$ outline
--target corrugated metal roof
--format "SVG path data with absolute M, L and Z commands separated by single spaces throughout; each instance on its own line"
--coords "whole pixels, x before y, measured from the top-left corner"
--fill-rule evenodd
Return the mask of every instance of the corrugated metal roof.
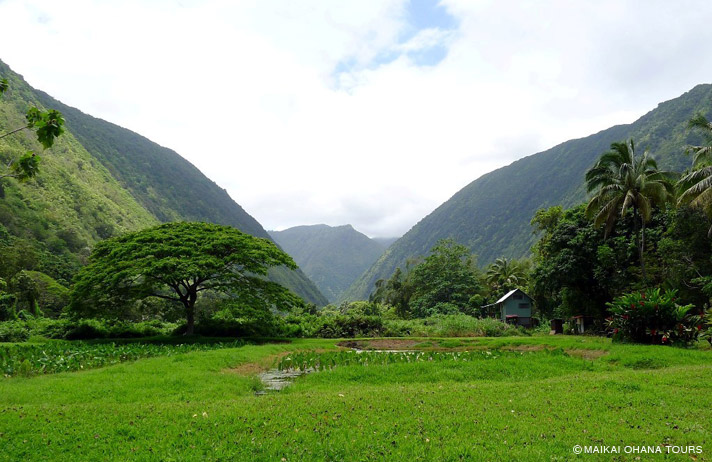
M 496 304 L 504 302 L 507 299 L 512 295 L 519 289 L 513 289 L 498 300 L 494 303 Z
M 496 302 L 493 304 L 498 304 L 503 302 L 511 296 L 516 292 L 519 291 L 530 299 L 532 299 L 529 295 L 525 293 L 520 289 L 514 289 L 509 292 L 503 296 Z

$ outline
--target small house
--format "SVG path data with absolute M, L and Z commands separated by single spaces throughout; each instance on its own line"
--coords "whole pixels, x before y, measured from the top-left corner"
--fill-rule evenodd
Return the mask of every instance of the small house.
M 484 307 L 489 316 L 497 318 L 508 323 L 528 327 L 532 327 L 532 311 L 533 299 L 520 289 L 514 289 L 507 293 L 494 303 Z

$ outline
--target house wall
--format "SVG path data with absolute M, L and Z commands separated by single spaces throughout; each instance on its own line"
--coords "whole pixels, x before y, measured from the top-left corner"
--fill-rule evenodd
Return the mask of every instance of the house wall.
M 507 315 L 517 315 L 521 318 L 530 318 L 532 315 L 532 300 L 525 295 L 520 299 L 515 299 L 513 296 L 503 302 L 502 311 L 502 320 L 505 320 Z M 520 308 L 519 305 L 521 304 L 525 304 L 528 306 L 525 308 Z

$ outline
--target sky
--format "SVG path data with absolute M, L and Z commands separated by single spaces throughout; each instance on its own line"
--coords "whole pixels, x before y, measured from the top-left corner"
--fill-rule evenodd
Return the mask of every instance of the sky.
M 617 124 L 630 123 L 662 102 L 679 96 L 698 84 L 712 82 L 712 1 L 639 1 L 325 0 L 76 0 L 70 1 L 0 0 L 0 58 L 33 85 L 67 104 L 134 131 L 178 152 L 224 189 L 267 229 L 279 230 L 306 224 L 352 225 L 371 237 L 398 237 L 467 184 L 490 171 L 573 138 L 583 137 Z

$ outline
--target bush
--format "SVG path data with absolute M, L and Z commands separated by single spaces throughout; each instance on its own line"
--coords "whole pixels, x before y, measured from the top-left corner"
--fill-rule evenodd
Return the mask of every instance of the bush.
M 134 323 L 124 321 L 87 319 L 73 320 L 65 318 L 59 319 L 37 318 L 29 318 L 31 319 L 6 322 L 0 322 L 0 342 L 22 342 L 31 337 L 41 337 L 53 339 L 82 340 L 105 338 L 136 338 L 166 335 L 175 330 L 176 324 L 162 322 L 157 320 Z
M 380 336 L 384 335 L 384 329 L 383 320 L 378 316 L 368 316 L 364 315 L 348 316 L 340 315 L 320 318 L 319 323 L 312 336 L 324 338 L 364 337 Z
M 431 336 L 440 337 L 475 337 L 484 336 L 493 337 L 519 335 L 524 335 L 526 331 L 519 327 L 513 326 L 492 318 L 477 318 L 462 314 L 453 315 L 438 315 L 427 318 L 410 320 L 387 321 L 388 331 L 394 336 L 400 336 L 405 335 L 425 337 Z
M 23 321 L 8 321 L 0 323 L 0 342 L 25 342 L 30 336 L 30 332 Z
M 615 340 L 620 340 L 651 344 L 675 344 L 686 345 L 697 341 L 703 327 L 702 313 L 697 311 L 693 305 L 687 305 L 681 306 L 676 303 L 676 290 L 668 290 L 663 292 L 659 288 L 650 290 L 630 293 L 622 296 L 607 304 L 611 313 L 609 324 Z
M 230 302 L 219 304 L 220 309 L 211 316 L 199 319 L 194 329 L 194 333 L 205 336 L 218 337 L 288 337 L 295 336 L 295 327 L 287 325 L 283 317 L 274 314 L 268 310 L 241 305 Z M 182 325 L 173 333 L 180 334 L 185 332 L 186 325 Z

